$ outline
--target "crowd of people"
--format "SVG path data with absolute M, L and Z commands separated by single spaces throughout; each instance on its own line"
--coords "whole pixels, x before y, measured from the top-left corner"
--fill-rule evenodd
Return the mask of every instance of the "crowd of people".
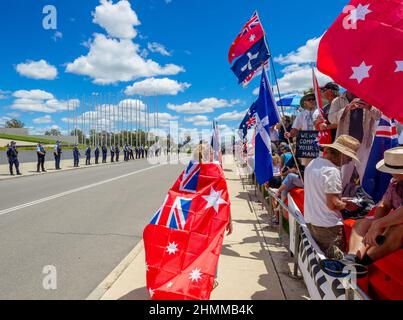
M 111 145 L 109 148 L 110 162 L 112 163 L 120 161 L 120 155 L 123 151 L 123 159 L 125 162 L 136 159 L 141 159 L 158 156 L 161 151 L 161 147 L 150 147 L 146 145 L 132 146 L 126 143 L 121 150 L 120 144 Z M 102 163 L 107 163 L 108 153 L 108 147 L 104 144 L 100 145 L 97 145 L 93 152 L 90 145 L 87 145 L 84 152 L 85 158 L 85 165 L 88 166 L 92 164 L 91 162 L 92 156 L 94 156 L 95 164 L 99 164 L 101 159 Z M 9 165 L 9 169 L 10 175 L 14 175 L 14 167 L 16 175 L 22 175 L 20 168 L 20 163 L 18 157 L 18 151 L 16 141 L 11 141 L 7 149 L 6 153 Z M 39 142 L 36 147 L 37 163 L 37 173 L 46 172 L 45 166 L 46 154 L 47 152 L 43 143 Z M 60 170 L 62 169 L 60 165 L 63 151 L 61 141 L 57 141 L 53 148 L 53 154 L 55 166 L 55 170 Z M 78 144 L 75 144 L 72 149 L 73 157 L 73 167 L 79 167 L 81 155 Z
M 265 186 L 275 192 L 279 199 L 286 200 L 288 192 L 294 188 L 304 188 L 304 219 L 313 238 L 328 259 L 321 262 L 323 270 L 333 275 L 341 274 L 346 265 L 353 265 L 359 274 L 366 274 L 368 265 L 403 246 L 403 140 L 402 125 L 397 123 L 400 146 L 387 150 L 382 161 L 377 166 L 377 170 L 390 174 L 390 184 L 381 201 L 377 203 L 361 188 L 377 126 L 382 114 L 380 110 L 348 91 L 341 93 L 338 84 L 331 82 L 320 88 L 325 105 L 320 111 L 318 107 L 315 94 L 312 89 L 305 92 L 300 102 L 302 110 L 295 117 L 283 116 L 281 123 L 270 128 L 274 177 Z M 315 158 L 296 157 L 296 138 L 300 131 L 315 131 L 326 132 L 330 137 L 329 143 L 319 145 L 319 157 Z M 349 213 L 361 212 L 360 216 L 354 216 L 355 222 L 348 245 L 343 222 Z M 278 208 L 276 204 L 274 222 L 278 222 Z

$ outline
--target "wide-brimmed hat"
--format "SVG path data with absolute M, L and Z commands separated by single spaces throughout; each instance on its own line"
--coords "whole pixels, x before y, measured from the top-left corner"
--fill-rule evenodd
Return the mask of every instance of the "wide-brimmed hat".
M 359 162 L 360 162 L 357 156 L 357 152 L 360 146 L 360 142 L 356 139 L 348 135 L 340 135 L 333 144 L 325 144 L 321 145 L 321 146 L 335 149 L 346 155 Z
M 11 145 L 16 145 L 16 142 L 15 141 L 11 141 L 10 144 Z
M 381 171 L 382 172 L 393 174 L 403 174 L 403 147 L 397 147 L 385 151 L 384 154 L 384 159 L 378 162 L 376 166 L 377 170 Z
M 337 83 L 333 82 L 329 82 L 327 83 L 322 87 L 321 88 L 322 92 L 323 91 L 326 89 L 334 90 L 335 91 L 339 91 L 340 89 L 339 85 Z
M 316 98 L 313 89 L 309 89 L 309 90 L 304 91 L 304 95 L 301 99 L 300 102 L 300 106 L 305 109 L 305 108 L 304 104 L 307 98 L 311 97 Z

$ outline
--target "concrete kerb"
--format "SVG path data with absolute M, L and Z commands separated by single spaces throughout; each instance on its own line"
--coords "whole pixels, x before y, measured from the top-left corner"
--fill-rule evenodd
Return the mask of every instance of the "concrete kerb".
M 144 244 L 142 239 L 132 250 L 119 264 L 90 294 L 85 300 L 100 300 L 104 295 L 112 286 L 119 278 L 122 274 L 133 261 L 142 251 L 144 248 Z

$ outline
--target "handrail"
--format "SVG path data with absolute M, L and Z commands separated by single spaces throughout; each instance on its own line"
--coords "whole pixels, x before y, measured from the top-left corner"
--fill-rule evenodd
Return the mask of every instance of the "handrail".
M 270 197 L 278 202 L 281 207 L 289 213 L 295 220 L 299 226 L 306 225 L 302 213 L 298 209 L 294 211 L 290 210 L 287 204 L 286 204 L 270 189 L 266 189 Z M 354 300 L 354 292 L 361 300 L 371 300 L 368 296 L 362 289 L 357 286 L 353 286 L 349 285 L 346 289 L 346 300 Z M 297 276 L 298 268 L 299 268 L 298 263 L 298 246 L 296 240 L 296 246 L 294 254 L 295 261 L 294 262 L 295 267 L 294 270 L 294 276 Z M 262 197 L 266 205 L 271 206 L 266 202 L 266 198 Z M 255 180 L 254 182 L 255 186 L 256 186 Z M 299 228 L 296 229 L 299 230 Z M 255 188 L 258 189 L 260 188 Z

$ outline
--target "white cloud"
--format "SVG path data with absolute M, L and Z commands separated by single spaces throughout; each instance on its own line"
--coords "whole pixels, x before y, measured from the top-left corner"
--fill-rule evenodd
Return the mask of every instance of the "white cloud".
M 0 100 L 7 99 L 10 92 L 9 91 L 1 90 L 0 88 Z
M 184 91 L 191 86 L 189 83 L 180 83 L 174 80 L 167 78 L 158 79 L 154 78 L 149 78 L 140 82 L 136 82 L 131 86 L 126 87 L 125 94 L 128 95 L 134 95 L 136 94 L 146 96 L 169 95 L 176 95 L 180 92 Z
M 239 112 L 235 111 L 233 111 L 224 113 L 215 118 L 218 121 L 228 121 L 241 120 L 244 118 L 246 111 L 247 110 Z
M 50 123 L 52 122 L 52 119 L 50 115 L 46 115 L 43 117 L 41 117 L 33 119 L 33 123 L 37 124 L 41 124 Z
M 198 126 L 211 126 L 212 124 L 213 123 L 209 121 L 207 116 L 199 115 L 194 116 L 190 117 L 186 117 L 185 116 L 184 121 L 193 123 L 193 125 Z
M 94 79 L 94 83 L 101 84 L 109 84 L 121 81 L 130 81 L 142 77 L 147 77 L 163 75 L 175 75 L 184 71 L 183 67 L 178 66 L 173 64 L 169 64 L 162 66 L 156 62 L 150 59 L 146 60 L 140 56 L 140 49 L 138 45 L 129 40 L 124 40 L 112 39 L 100 34 L 96 34 L 94 39 L 91 43 L 89 53 L 85 56 L 81 56 L 67 65 L 66 72 L 89 76 Z
M 306 64 L 306 66 L 295 71 L 291 72 L 285 73 L 283 77 L 278 80 L 279 84 L 280 90 L 282 94 L 299 93 L 303 93 L 303 91 L 313 87 L 312 76 L 312 70 L 310 66 Z M 318 79 L 319 85 L 323 85 L 328 82 L 332 81 L 332 79 L 325 75 L 321 73 L 315 68 L 315 72 Z
M 7 113 L 7 116 L 14 118 L 17 118 L 21 116 L 21 114 L 17 112 L 11 112 Z
M 312 87 L 312 66 L 316 61 L 318 48 L 321 37 L 310 39 L 302 46 L 295 51 L 293 51 L 285 55 L 286 56 L 281 55 L 275 58 L 275 61 L 280 64 L 285 66 L 281 71 L 283 75 L 278 81 L 281 93 L 284 95 L 289 94 L 301 94 L 306 90 Z M 319 85 L 323 85 L 327 82 L 332 81 L 332 79 L 321 73 L 315 68 L 315 72 L 318 79 Z M 257 95 L 260 88 L 256 88 L 253 92 L 253 94 Z
M 122 39 L 132 39 L 136 37 L 137 33 L 134 27 L 141 24 L 136 14 L 132 9 L 130 3 L 126 0 L 122 0 L 113 5 L 113 1 L 104 0 L 100 0 L 100 5 L 96 7 L 95 11 L 93 14 L 93 22 L 99 25 L 105 29 L 110 36 Z
M 132 9 L 128 1 L 122 0 L 115 4 L 109 1 L 101 0 L 101 4 L 95 10 L 93 22 L 101 25 L 107 31 L 108 35 L 96 33 L 92 40 L 87 41 L 85 45 L 89 47 L 88 53 L 77 58 L 72 62 L 68 63 L 66 68 L 66 72 L 87 76 L 91 77 L 96 84 L 111 84 L 123 81 L 131 81 L 143 77 L 149 77 L 167 75 L 175 75 L 186 70 L 182 67 L 174 64 L 167 64 L 163 66 L 156 62 L 150 59 L 145 60 L 148 53 L 132 40 L 136 35 L 136 30 L 132 27 L 140 24 L 136 14 Z
M 16 70 L 19 74 L 28 78 L 39 79 L 54 80 L 57 76 L 58 73 L 56 68 L 44 60 L 43 59 L 38 61 L 28 61 L 24 63 L 21 63 L 16 66 Z
M 167 51 L 167 50 L 164 45 L 161 44 L 156 42 L 149 42 L 147 46 L 148 50 L 154 53 L 158 53 L 164 56 L 170 56 L 172 55 L 171 52 Z
M 72 110 L 79 105 L 79 101 L 75 99 L 64 101 L 57 100 L 51 93 L 41 90 L 19 90 L 13 93 L 13 97 L 16 98 L 11 106 L 12 109 L 31 112 L 35 112 L 54 113 L 60 111 Z
M 295 51 L 290 52 L 285 56 L 281 55 L 275 58 L 274 61 L 280 64 L 292 64 L 311 63 L 316 62 L 318 48 L 321 37 L 317 38 L 309 39 L 306 44 L 300 47 Z
M 11 118 L 6 116 L 0 116 L 0 126 L 4 126 L 7 121 L 11 120 Z
M 176 105 L 168 103 L 167 108 L 175 111 L 179 113 L 191 114 L 204 113 L 210 113 L 219 108 L 230 107 L 243 102 L 238 99 L 236 99 L 229 101 L 225 99 L 210 98 L 206 98 L 198 102 L 188 102 L 181 105 Z

